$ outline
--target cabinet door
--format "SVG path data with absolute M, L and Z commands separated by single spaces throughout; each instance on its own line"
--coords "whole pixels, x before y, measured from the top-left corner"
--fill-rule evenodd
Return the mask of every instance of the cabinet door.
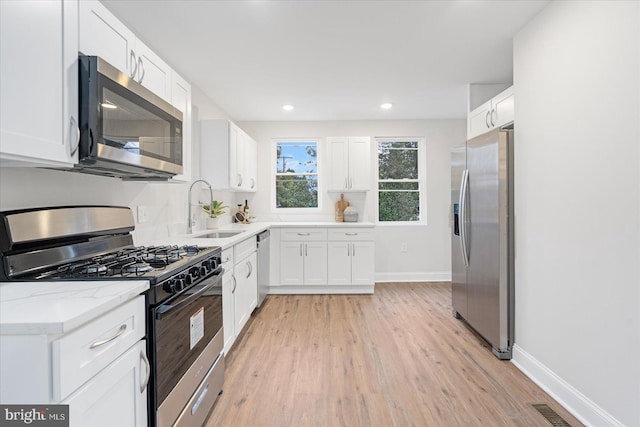
M 90 380 L 62 403 L 69 405 L 70 427 L 82 427 L 86 426 L 101 427 L 123 426 L 142 427 L 147 427 L 147 383 L 150 372 L 149 363 L 147 358 L 145 341 L 141 340 L 101 372 Z
M 172 81 L 172 71 L 168 64 L 164 61 L 138 38 L 135 49 L 137 63 L 136 68 L 136 74 L 135 79 L 144 86 L 160 97 L 168 102 L 173 102 L 171 97 Z
M 172 73 L 171 101 L 172 105 L 180 110 L 183 114 L 183 125 L 182 129 L 183 143 L 182 159 L 183 167 L 183 173 L 172 177 L 172 181 L 190 182 L 192 179 L 192 118 L 191 92 L 191 87 L 189 83 L 176 73 Z
M 225 271 L 222 284 L 223 300 L 223 322 L 224 344 L 224 349 L 226 355 L 232 346 L 236 336 L 235 329 L 235 299 L 236 281 L 232 271 L 229 272 Z
M 233 190 L 240 190 L 244 184 L 243 179 L 243 161 L 244 157 L 243 152 L 243 147 L 241 134 L 241 130 L 232 123 L 229 123 L 229 142 L 228 140 L 229 148 L 229 187 Z
M 298 285 L 303 284 L 304 280 L 303 271 L 303 243 L 299 242 L 282 242 L 280 245 L 280 257 L 281 285 Z
M 130 30 L 98 1 L 88 0 L 83 0 L 79 2 L 80 19 L 79 36 L 80 50 L 83 54 L 99 56 L 113 66 L 133 77 L 136 73 L 137 64 L 136 47 L 136 37 Z
M 370 144 L 370 138 L 366 137 L 360 138 L 349 138 L 349 151 L 348 158 L 349 168 L 348 188 L 351 190 L 369 190 L 371 186 L 371 175 L 370 170 L 371 160 L 370 155 L 371 151 Z
M 328 284 L 333 285 L 351 284 L 351 243 L 345 242 L 328 242 Z
M 514 120 L 514 105 L 513 86 L 510 87 L 493 98 L 492 123 L 495 128 L 506 124 Z
M 249 136 L 245 134 L 244 145 L 244 156 L 245 160 L 244 165 L 245 173 L 244 171 L 245 183 L 244 187 L 247 192 L 255 192 L 257 188 L 257 143 Z
M 235 294 L 235 321 L 236 328 L 235 333 L 238 335 L 248 320 L 252 312 L 256 305 L 257 299 L 257 275 L 255 254 L 241 261 L 234 266 L 234 273 L 237 283 Z
M 323 285 L 327 283 L 327 242 L 307 242 L 303 244 L 304 248 L 304 284 L 313 285 Z
M 362 241 L 364 242 L 355 242 L 351 243 L 351 283 L 355 285 L 360 285 L 373 284 L 375 281 L 375 263 L 374 242 Z
M 2 142 L 0 151 L 3 165 L 19 164 L 30 165 L 71 166 L 70 139 L 75 144 L 77 137 L 77 65 L 74 49 L 78 40 L 74 36 L 77 20 L 73 21 L 75 13 L 73 7 L 78 3 L 58 1 L 0 1 L 0 112 L 0 138 Z M 65 41 L 62 31 L 70 37 Z
M 492 127 L 491 122 L 491 100 L 488 101 L 469 113 L 468 118 L 468 139 L 472 138 L 483 133 L 484 133 Z
M 328 154 L 327 158 L 329 166 L 328 190 L 347 190 L 349 187 L 349 155 L 348 138 L 336 137 L 327 138 L 327 148 Z

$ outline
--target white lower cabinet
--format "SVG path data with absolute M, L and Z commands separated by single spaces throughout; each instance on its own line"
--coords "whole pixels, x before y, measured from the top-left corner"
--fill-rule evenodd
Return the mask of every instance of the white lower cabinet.
M 270 287 L 270 293 L 372 293 L 375 279 L 374 258 L 374 244 L 373 227 L 359 227 L 347 228 L 340 226 L 324 228 L 320 227 L 310 228 L 281 228 L 280 235 L 276 284 Z
M 352 229 L 343 229 L 329 231 L 329 242 L 328 283 L 331 285 L 370 285 L 374 283 L 375 279 L 375 273 L 374 268 L 375 256 L 373 236 L 372 230 Z
M 0 402 L 7 404 L 35 404 L 60 403 L 69 405 L 71 427 L 97 426 L 147 426 L 147 387 L 151 370 L 146 353 L 145 330 L 145 296 L 138 296 L 62 335 L 0 335 L 0 366 L 2 382 L 0 382 Z
M 225 270 L 223 277 L 223 314 L 224 348 L 225 354 L 227 354 L 249 319 L 257 304 L 257 243 L 256 238 L 252 237 L 230 248 L 225 249 L 222 253 L 222 265 Z
M 78 426 L 106 427 L 119 426 L 142 427 L 147 426 L 147 385 L 150 369 L 146 356 L 146 345 L 144 339 L 132 347 L 106 368 L 61 403 L 69 405 L 69 418 L 71 427 Z

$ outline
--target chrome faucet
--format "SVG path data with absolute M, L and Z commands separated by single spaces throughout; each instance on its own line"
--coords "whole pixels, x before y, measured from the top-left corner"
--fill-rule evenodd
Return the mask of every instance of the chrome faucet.
M 194 181 L 191 185 L 189 189 L 188 196 L 188 215 L 187 230 L 187 234 L 192 234 L 192 227 L 195 223 L 195 221 L 192 221 L 191 209 L 191 194 L 193 186 L 198 182 L 202 182 L 208 186 L 210 193 L 210 201 L 209 206 L 213 205 L 213 194 L 211 185 L 207 181 L 200 179 Z M 210 208 L 210 216 L 211 218 L 213 213 Z

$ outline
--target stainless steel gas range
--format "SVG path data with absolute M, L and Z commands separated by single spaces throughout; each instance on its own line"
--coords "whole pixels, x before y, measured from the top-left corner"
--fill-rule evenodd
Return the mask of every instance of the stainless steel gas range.
M 222 282 L 221 251 L 219 247 L 207 248 L 192 246 L 134 246 L 131 234 L 135 224 L 131 210 L 125 207 L 91 206 L 55 207 L 0 212 L 0 281 L 48 281 L 54 287 L 56 281 L 135 280 L 149 280 L 150 288 L 146 295 L 147 307 L 147 352 L 153 369 L 149 384 L 149 425 L 154 426 L 201 426 L 206 418 L 221 391 L 224 375 L 222 308 Z

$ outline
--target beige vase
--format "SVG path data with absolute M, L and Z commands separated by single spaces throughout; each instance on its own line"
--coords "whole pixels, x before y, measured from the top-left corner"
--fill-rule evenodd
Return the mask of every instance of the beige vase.
M 219 218 L 215 217 L 213 218 L 207 217 L 206 220 L 206 225 L 207 229 L 213 229 L 218 228 L 218 222 Z

